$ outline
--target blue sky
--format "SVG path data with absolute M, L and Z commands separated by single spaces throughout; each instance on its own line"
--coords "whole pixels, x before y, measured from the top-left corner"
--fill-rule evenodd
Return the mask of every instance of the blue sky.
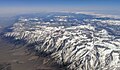
M 106 13 L 110 13 L 110 12 L 114 13 L 118 13 L 120 10 L 119 11 L 120 7 L 120 0 L 0 0 L 0 15 L 6 14 L 10 14 L 25 13 L 29 13 L 27 12 L 31 13 L 34 12 L 49 11 L 84 11 L 82 10 L 87 11 L 102 12 Z

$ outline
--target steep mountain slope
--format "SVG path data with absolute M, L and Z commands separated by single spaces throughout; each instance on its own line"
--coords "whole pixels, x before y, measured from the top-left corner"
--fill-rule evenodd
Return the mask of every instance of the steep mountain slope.
M 69 13 L 51 13 L 48 15 L 49 14 L 45 15 L 48 17 L 27 18 L 23 17 L 19 19 L 18 20 L 10 29 L 10 31 L 4 33 L 4 36 L 7 37 L 11 37 L 15 39 L 16 40 L 22 40 L 26 41 L 26 44 L 32 44 L 34 43 L 35 50 L 36 50 L 39 52 L 44 52 L 49 55 L 56 60 L 56 62 L 62 65 L 66 65 L 68 69 L 79 70 L 115 70 L 120 69 L 120 19 L 105 17 L 101 17 L 83 14 Z

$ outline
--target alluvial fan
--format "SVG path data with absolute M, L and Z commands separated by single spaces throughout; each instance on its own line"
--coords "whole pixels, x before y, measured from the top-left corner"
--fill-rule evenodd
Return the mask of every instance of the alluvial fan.
M 93 15 L 84 14 L 76 13 L 53 13 L 49 13 L 53 15 L 46 15 L 43 17 L 32 18 L 30 17 L 28 18 L 24 17 L 20 17 L 16 23 L 11 27 L 9 29 L 11 30 L 4 33 L 5 38 L 6 37 L 11 37 L 16 40 L 22 40 L 26 41 L 26 44 L 35 44 L 34 47 L 35 50 L 38 50 L 38 52 L 45 52 L 45 53 L 50 55 L 51 57 L 55 59 L 58 64 L 65 65 L 68 69 L 79 70 L 119 70 L 120 68 L 120 19 L 109 17 L 104 17 Z

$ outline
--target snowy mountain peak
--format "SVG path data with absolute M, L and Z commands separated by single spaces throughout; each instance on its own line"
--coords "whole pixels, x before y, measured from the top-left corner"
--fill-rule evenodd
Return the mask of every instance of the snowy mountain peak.
M 23 40 L 27 42 L 27 44 L 31 44 L 36 43 L 36 45 L 34 45 L 36 51 L 37 50 L 40 52 L 44 52 L 48 54 L 53 58 L 55 59 L 57 63 L 64 65 L 66 65 L 68 69 L 77 70 L 115 70 L 120 69 L 120 33 L 118 30 L 120 30 L 119 26 L 119 22 L 116 22 L 115 18 L 114 21 L 110 21 L 110 24 L 108 21 L 108 18 L 98 18 L 100 17 L 97 18 L 93 16 L 89 15 L 77 14 L 70 14 L 70 13 L 66 15 L 63 13 L 57 14 L 57 15 L 53 13 L 55 15 L 53 16 L 49 16 L 49 18 L 33 18 L 31 22 L 31 18 L 25 19 L 27 18 L 21 19 L 17 22 L 10 28 L 13 31 L 5 32 L 4 35 L 6 37 L 12 37 L 16 40 Z M 53 20 L 58 19 L 58 18 L 60 19 L 53 22 Z M 68 16 L 73 16 L 72 18 L 70 17 L 68 19 Z M 96 19 L 100 19 L 100 21 L 96 21 Z M 72 20 L 74 19 L 78 19 L 76 21 Z M 82 16 L 80 19 L 79 16 Z M 112 20 L 114 19 L 110 18 L 109 19 L 113 19 Z M 120 20 L 116 20 L 118 21 L 120 21 Z M 113 24 L 113 23 L 115 23 L 117 24 Z M 116 32 L 117 31 L 117 33 L 113 33 Z M 40 20 L 37 19 L 42 19 Z M 65 23 L 64 21 L 65 19 Z

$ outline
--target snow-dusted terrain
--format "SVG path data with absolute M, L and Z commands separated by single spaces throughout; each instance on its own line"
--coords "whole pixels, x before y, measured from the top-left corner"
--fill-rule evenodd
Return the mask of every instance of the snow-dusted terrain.
M 37 17 L 20 17 L 16 23 L 11 27 L 9 29 L 10 31 L 5 32 L 4 35 L 6 37 L 11 37 L 15 39 L 16 40 L 22 40 L 26 41 L 26 44 L 30 44 L 35 43 L 34 48 L 40 52 L 44 52 L 49 55 L 56 60 L 57 63 L 62 65 L 66 65 L 68 69 L 79 70 L 120 70 L 120 19 L 109 17 L 103 17 L 90 15 L 86 14 L 74 13 L 50 13 L 43 16 Z

